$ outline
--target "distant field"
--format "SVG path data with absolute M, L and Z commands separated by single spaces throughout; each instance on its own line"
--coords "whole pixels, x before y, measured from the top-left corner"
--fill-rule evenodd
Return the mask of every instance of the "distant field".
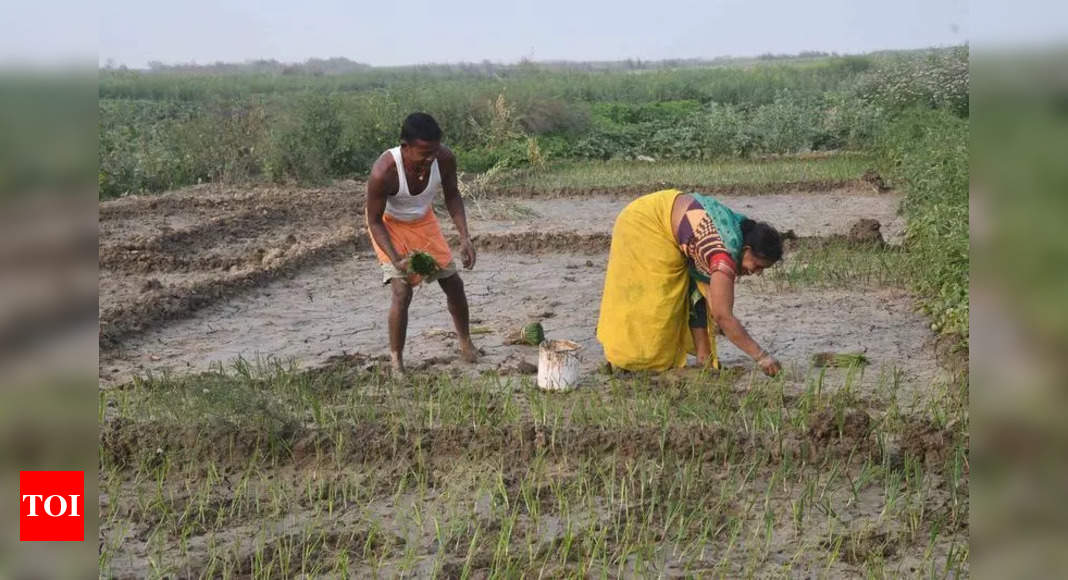
M 492 183 L 497 187 L 542 190 L 594 188 L 653 187 L 664 184 L 696 184 L 709 188 L 732 186 L 741 187 L 795 183 L 810 183 L 837 184 L 860 179 L 866 171 L 874 167 L 875 161 L 870 154 L 839 154 L 808 158 L 789 157 L 763 160 L 727 159 L 707 162 L 679 161 L 636 162 L 632 161 L 583 162 L 565 161 L 555 163 L 542 170 L 519 170 L 505 174 Z

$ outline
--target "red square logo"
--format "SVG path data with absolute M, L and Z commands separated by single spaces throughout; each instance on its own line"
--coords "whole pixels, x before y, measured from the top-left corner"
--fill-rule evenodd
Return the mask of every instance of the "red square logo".
M 83 471 L 20 471 L 20 541 L 84 541 L 85 504 Z

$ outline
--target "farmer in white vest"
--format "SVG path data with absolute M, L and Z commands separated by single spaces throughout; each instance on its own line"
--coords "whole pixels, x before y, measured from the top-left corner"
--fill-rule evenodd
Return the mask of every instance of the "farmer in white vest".
M 445 204 L 460 236 L 460 251 L 464 268 L 470 270 L 475 264 L 476 254 L 469 235 L 464 206 L 457 185 L 457 167 L 455 155 L 441 143 L 442 131 L 434 119 L 426 113 L 413 113 L 406 118 L 401 128 L 401 145 L 384 152 L 374 164 L 367 186 L 366 218 L 371 239 L 383 271 L 383 283 L 392 286 L 392 303 L 389 315 L 389 338 L 393 373 L 399 376 L 404 374 L 403 351 L 413 286 L 424 281 L 437 281 L 444 292 L 459 340 L 461 358 L 467 362 L 475 362 L 479 353 L 470 338 L 468 305 L 461 278 L 432 208 L 432 201 L 443 190 Z M 411 270 L 410 258 L 414 252 L 424 252 L 433 258 L 438 268 L 431 274 L 422 277 Z

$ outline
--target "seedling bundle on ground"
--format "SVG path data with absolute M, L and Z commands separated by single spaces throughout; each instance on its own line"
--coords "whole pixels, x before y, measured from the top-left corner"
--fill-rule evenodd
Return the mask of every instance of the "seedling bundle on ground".
M 863 353 L 843 353 L 824 352 L 813 355 L 812 363 L 816 367 L 853 367 L 866 366 L 871 363 Z

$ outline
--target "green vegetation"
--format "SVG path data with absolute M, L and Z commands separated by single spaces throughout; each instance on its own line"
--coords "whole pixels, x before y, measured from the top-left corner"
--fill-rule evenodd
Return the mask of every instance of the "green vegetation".
M 911 285 L 924 309 L 933 319 L 932 330 L 957 334 L 966 340 L 968 336 L 969 305 L 969 212 L 968 120 L 942 109 L 910 109 L 890 124 L 880 140 L 879 146 L 884 172 L 894 184 L 908 192 L 902 208 L 908 219 L 906 242 L 915 273 Z
M 521 169 L 504 173 L 494 180 L 493 187 L 501 189 L 516 188 L 537 191 L 550 191 L 562 189 L 623 188 L 651 192 L 670 184 L 695 185 L 712 188 L 738 186 L 756 188 L 792 183 L 822 183 L 833 184 L 857 179 L 876 162 L 872 156 L 860 152 L 810 157 L 783 157 L 760 159 L 726 159 L 712 163 L 695 163 L 691 161 L 668 161 L 653 163 L 626 161 L 559 161 L 541 169 Z
M 233 370 L 179 378 L 146 379 L 100 395 L 100 414 L 108 419 L 101 433 L 101 573 L 191 577 L 372 576 L 536 577 L 651 576 L 670 570 L 683 576 L 762 576 L 800 573 L 958 576 L 968 569 L 967 400 L 958 384 L 932 384 L 906 413 L 897 403 L 899 385 L 894 372 L 880 373 L 875 396 L 858 388 L 862 367 L 834 376 L 819 368 L 789 383 L 737 374 L 697 375 L 677 382 L 653 382 L 651 378 L 616 379 L 562 396 L 492 376 L 472 381 L 417 374 L 401 385 L 356 360 L 304 373 L 272 364 L 261 368 L 239 361 Z M 133 549 L 144 555 L 139 564 L 126 559 Z
M 804 287 L 905 287 L 915 277 L 914 270 L 922 267 L 921 262 L 908 252 L 893 246 L 860 245 L 843 240 L 801 240 L 787 244 L 789 252 L 782 263 L 766 271 L 755 283 L 768 284 L 771 289 L 784 289 Z
M 162 69 L 154 72 L 100 71 L 100 196 L 165 190 L 199 182 L 261 180 L 311 182 L 363 174 L 381 151 L 396 143 L 400 122 L 407 113 L 421 109 L 437 117 L 465 172 L 535 168 L 554 161 L 630 159 L 646 156 L 662 160 L 706 160 L 812 151 L 870 148 L 887 117 L 907 105 L 947 107 L 957 113 L 967 110 L 966 48 L 933 51 L 766 61 L 748 65 L 677 69 L 584 71 L 530 64 L 501 68 L 416 67 L 400 69 L 354 69 L 326 76 L 313 69 L 276 72 L 223 72 L 213 69 Z

